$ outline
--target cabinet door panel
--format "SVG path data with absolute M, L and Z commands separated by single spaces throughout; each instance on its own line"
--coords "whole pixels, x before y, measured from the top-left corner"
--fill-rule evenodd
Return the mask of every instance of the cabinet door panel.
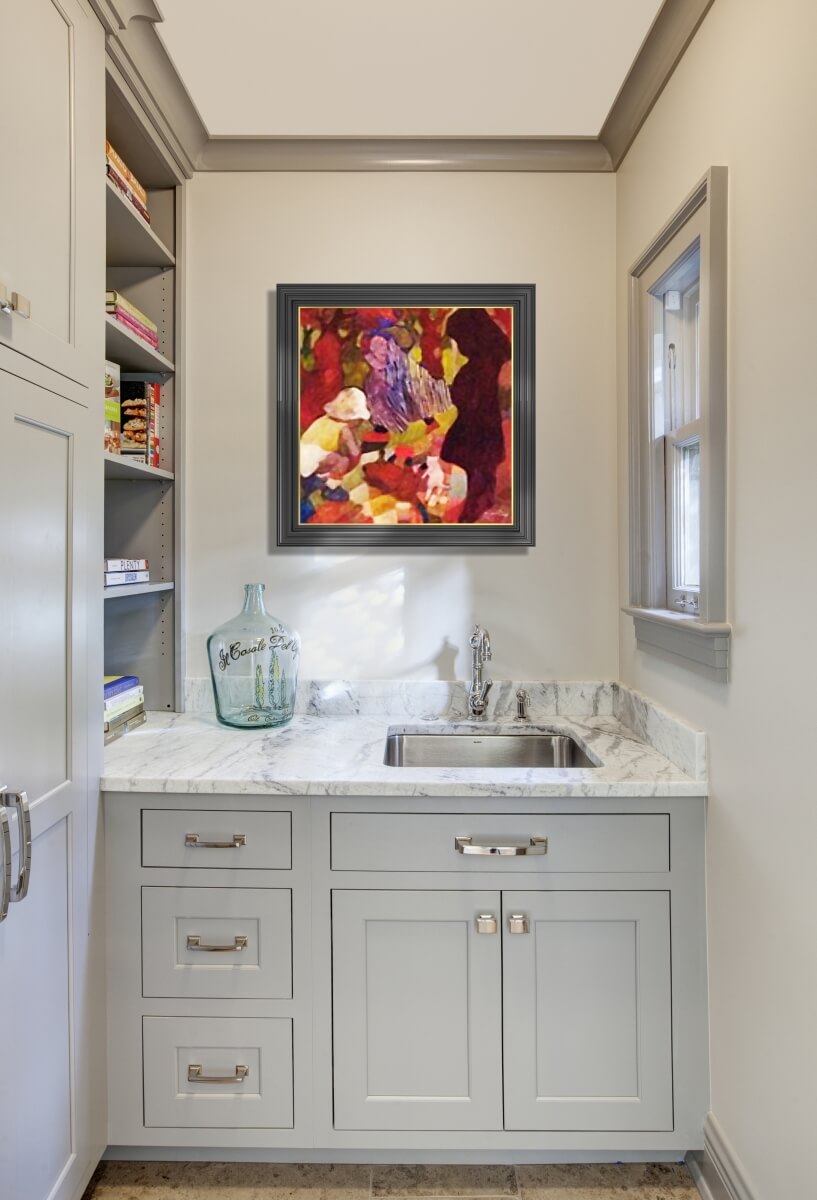
M 94 353 L 102 328 L 104 161 L 104 41 L 102 29 L 82 0 L 11 0 L 0 6 L 0 73 L 5 91 L 0 113 L 0 284 L 25 296 L 31 304 L 30 318 L 0 311 L 0 344 L 86 386 L 100 368 Z M 88 255 L 96 244 L 99 257 Z
M 335 1126 L 341 1129 L 400 1129 L 411 1130 L 500 1129 L 502 1125 L 501 1074 L 501 941 L 497 934 L 478 934 L 475 919 L 480 912 L 499 914 L 499 894 L 494 892 L 334 891 L 333 896 L 333 965 Z
M 517 1130 L 670 1130 L 672 1123 L 670 929 L 668 894 L 661 892 L 503 892 L 504 929 L 504 1019 L 506 1128 Z M 511 933 L 508 918 L 512 912 L 528 918 L 529 933 Z

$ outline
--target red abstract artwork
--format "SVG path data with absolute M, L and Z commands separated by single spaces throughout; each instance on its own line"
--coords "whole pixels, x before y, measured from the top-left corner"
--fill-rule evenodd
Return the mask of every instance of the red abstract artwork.
M 513 390 L 514 308 L 463 306 L 455 307 L 298 307 L 299 394 L 298 398 L 300 525 L 510 525 L 513 521 Z

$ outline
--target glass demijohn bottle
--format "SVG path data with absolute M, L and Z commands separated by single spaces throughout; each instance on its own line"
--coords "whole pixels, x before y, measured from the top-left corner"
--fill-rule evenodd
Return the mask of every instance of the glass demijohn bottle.
M 297 681 L 300 645 L 300 636 L 267 612 L 263 597 L 265 584 L 245 584 L 244 606 L 241 613 L 215 630 L 208 639 L 207 646 L 218 721 L 233 728 L 250 729 L 282 725 L 293 717 Z

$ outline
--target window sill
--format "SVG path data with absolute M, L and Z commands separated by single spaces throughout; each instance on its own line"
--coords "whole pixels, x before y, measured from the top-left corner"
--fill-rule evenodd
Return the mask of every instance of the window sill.
M 647 652 L 670 655 L 674 658 L 683 660 L 685 665 L 721 682 L 728 681 L 731 627 L 728 623 L 704 621 L 691 615 L 662 609 L 624 606 L 622 610 L 633 617 L 636 637 L 639 648 Z

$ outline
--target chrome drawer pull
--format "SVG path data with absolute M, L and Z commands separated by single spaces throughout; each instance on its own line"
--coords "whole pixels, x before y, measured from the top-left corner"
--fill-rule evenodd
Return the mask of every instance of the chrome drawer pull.
M 185 835 L 185 846 L 189 848 L 228 849 L 238 849 L 246 846 L 247 842 L 246 835 L 238 833 L 232 835 L 232 840 L 223 842 L 213 841 L 204 841 L 200 840 L 199 835 L 194 833 L 189 833 Z
M 18 823 L 18 845 L 19 853 L 18 876 L 16 887 L 12 890 L 11 897 L 12 902 L 24 900 L 28 892 L 30 879 L 32 844 L 30 811 L 26 792 L 13 792 L 4 794 L 6 798 L 5 802 L 8 807 L 12 805 L 16 808 Z
M 241 1083 L 249 1076 L 249 1067 L 245 1065 L 236 1065 L 234 1076 L 208 1076 L 202 1074 L 202 1066 L 198 1064 L 189 1064 L 188 1069 L 188 1082 L 202 1083 L 219 1085 L 224 1084 L 234 1084 Z
M 525 934 L 529 933 L 529 920 L 526 914 L 510 914 L 508 922 L 510 934 Z
M 476 918 L 476 926 L 478 934 L 495 934 L 498 928 L 496 915 L 488 913 L 481 913 Z
M 248 937 L 243 935 L 236 935 L 233 944 L 210 944 L 202 943 L 200 935 L 187 935 L 187 949 L 190 950 L 206 952 L 239 952 L 246 948 L 248 941 Z
M 531 837 L 522 842 L 517 843 L 497 844 L 493 842 L 475 840 L 470 836 L 455 836 L 455 849 L 458 853 L 466 855 L 519 856 L 539 856 L 547 854 L 548 839 L 544 837 Z

